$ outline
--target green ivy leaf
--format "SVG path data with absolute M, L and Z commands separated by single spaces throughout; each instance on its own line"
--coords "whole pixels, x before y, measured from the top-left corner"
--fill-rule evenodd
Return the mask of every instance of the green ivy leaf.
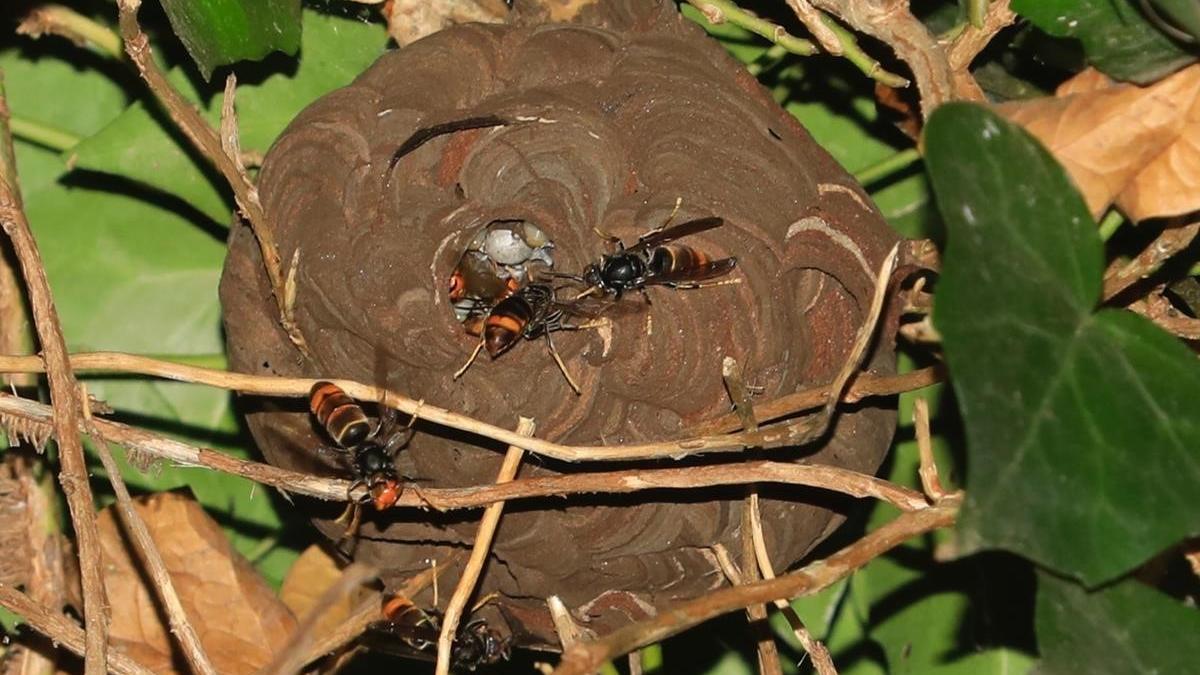
M 1038 578 L 1039 588 L 1036 613 L 1038 643 L 1042 658 L 1037 673 L 1047 675 L 1086 673 L 1179 673 L 1194 672 L 1200 660 L 1200 641 L 1184 637 L 1200 635 L 1200 612 L 1134 580 L 1129 580 L 1091 593 L 1074 583 L 1042 573 Z
M 388 37 L 382 26 L 306 11 L 301 57 L 293 75 L 273 74 L 259 84 L 238 85 L 237 106 L 241 143 L 245 150 L 265 151 L 289 122 L 305 106 L 330 90 L 347 84 L 381 54 Z M 227 224 L 232 209 L 224 183 L 197 157 L 186 140 L 164 126 L 163 117 L 137 101 L 101 131 L 84 140 L 71 151 L 79 168 L 122 176 L 178 197 L 221 226 Z M 203 112 L 212 124 L 218 123 L 221 102 L 216 90 L 201 92 L 178 70 L 169 78 L 191 101 L 208 100 Z
M 1194 38 L 1200 39 L 1200 5 L 1194 0 L 1152 0 L 1153 5 L 1158 8 L 1165 18 L 1173 21 Z
M 948 227 L 948 246 L 934 310 L 966 426 L 969 474 L 961 530 L 966 548 L 1005 547 L 1092 585 L 1117 577 L 1198 528 L 1195 489 L 1200 483 L 1200 423 L 1194 404 L 1200 396 L 1200 364 L 1186 347 L 1139 316 L 1116 310 L 1093 311 L 1100 296 L 1103 260 L 1095 223 L 1063 170 L 1030 135 L 982 107 L 955 103 L 936 110 L 926 129 L 926 161 L 937 201 Z
M 207 81 L 215 67 L 243 60 L 259 60 L 274 51 L 281 51 L 293 56 L 300 47 L 301 29 L 301 0 L 162 0 L 162 4 L 175 33 L 183 43 Z
M 70 350 L 108 349 L 140 353 L 219 354 L 223 351 L 217 287 L 224 254 L 224 242 L 165 204 L 152 203 L 119 182 L 72 174 L 58 154 L 20 142 L 16 146 L 19 175 L 27 213 L 42 255 Z M 113 405 L 119 419 L 243 457 L 250 457 L 227 392 L 182 383 L 124 378 L 87 377 L 89 392 Z M 125 92 L 100 71 L 82 69 L 47 56 L 34 60 L 9 50 L 0 57 L 14 114 L 83 136 L 95 133 L 126 107 Z M 267 532 L 277 532 L 281 521 L 267 492 L 243 479 L 206 470 L 159 465 L 144 473 L 123 463 L 125 478 L 135 490 L 155 490 L 189 486 L 200 501 L 221 519 L 239 550 L 251 550 Z
M 1128 0 L 1013 0 L 1012 9 L 1051 35 L 1079 40 L 1090 62 L 1101 71 L 1116 79 L 1143 84 L 1153 82 L 1196 60 L 1199 54 L 1170 39 L 1147 20 L 1135 3 Z

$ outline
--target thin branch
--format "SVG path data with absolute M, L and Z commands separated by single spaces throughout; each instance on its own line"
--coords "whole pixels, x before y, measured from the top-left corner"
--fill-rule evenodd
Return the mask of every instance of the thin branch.
M 735 587 L 720 589 L 702 597 L 659 612 L 656 617 L 618 629 L 596 642 L 577 644 L 566 652 L 559 666 L 554 672 L 558 675 L 588 675 L 616 656 L 667 638 L 715 617 L 754 604 L 815 593 L 839 581 L 877 557 L 913 537 L 954 524 L 960 501 L 950 498 L 920 511 L 904 514 L 858 540 L 830 557 L 778 578 Z
M 581 627 L 571 614 L 561 599 L 556 595 L 551 595 L 546 600 L 547 609 L 549 613 L 562 649 L 564 651 L 587 635 L 589 639 L 594 638 L 594 633 L 588 629 Z
M 457 488 L 434 488 L 414 487 L 404 491 L 394 508 L 433 508 L 439 510 L 453 510 L 484 507 L 495 502 L 578 494 L 615 494 L 654 490 L 687 489 L 754 483 L 772 483 L 798 485 L 829 490 L 859 498 L 881 499 L 905 511 L 918 510 L 926 505 L 924 497 L 919 493 L 876 477 L 833 466 L 759 461 L 671 469 L 610 471 L 524 479 L 509 483 Z M 94 432 L 106 440 L 150 456 L 167 459 L 182 465 L 201 467 L 238 475 L 288 492 L 331 501 L 345 501 L 351 482 L 347 480 L 315 476 L 231 457 L 215 450 L 200 448 L 119 423 L 93 417 Z M 52 408 L 37 402 L 0 393 L 0 416 L 26 419 L 40 426 L 48 426 Z
M 0 606 L 20 616 L 24 623 L 46 637 L 77 655 L 84 656 L 86 650 L 85 643 L 85 633 L 80 627 L 62 614 L 56 613 L 37 603 L 20 591 L 0 583 Z M 109 654 L 108 667 L 110 671 L 119 675 L 154 675 L 152 671 L 142 666 L 131 658 L 117 650 Z
M 956 89 L 956 85 L 946 52 L 928 30 L 910 11 L 907 0 L 811 0 L 812 4 L 843 20 L 854 29 L 871 36 L 889 45 L 900 59 L 906 63 L 912 71 L 920 94 L 922 114 L 926 117 L 941 104 L 956 98 L 981 98 L 971 91 L 964 96 Z
M 435 671 L 436 675 L 448 675 L 451 663 L 451 649 L 464 611 L 482 573 L 504 506 L 503 501 L 488 505 L 481 519 L 468 561 L 445 610 L 438 643 L 437 661 Z M 525 450 L 511 445 L 507 450 L 496 480 L 497 484 L 508 483 L 514 480 Z M 515 433 L 524 436 L 532 436 L 536 426 L 531 418 L 520 417 Z
M 841 26 L 837 21 L 830 17 L 822 15 L 823 21 L 826 27 L 840 42 L 843 56 L 867 76 L 884 86 L 895 88 L 904 88 L 911 84 L 908 79 L 884 69 L 880 63 L 868 55 L 859 45 L 857 39 L 852 32 Z
M 1171 301 L 1162 295 L 1162 289 L 1158 288 L 1147 296 L 1130 304 L 1128 309 L 1147 318 L 1168 332 L 1186 340 L 1200 340 L 1200 320 L 1186 315 L 1174 306 Z
M 376 578 L 377 572 L 369 566 L 358 563 L 354 563 L 343 570 L 338 580 L 327 588 L 305 615 L 289 637 L 287 643 L 276 655 L 270 664 L 262 669 L 262 673 L 273 675 L 295 675 L 311 660 L 309 656 L 314 636 L 314 631 L 320 620 L 331 608 L 357 588 Z M 373 605 L 377 614 L 379 605 L 376 601 Z
M 625 446 L 569 446 L 532 438 L 524 438 L 509 430 L 383 389 L 347 380 L 335 380 L 351 397 L 365 401 L 379 401 L 408 415 L 416 413 L 423 420 L 521 447 L 533 453 L 572 462 L 681 457 L 708 452 L 738 451 L 749 445 L 767 448 L 780 447 L 804 442 L 806 423 L 768 427 L 757 434 L 699 435 L 693 438 Z M 318 380 L 241 374 L 158 360 L 153 358 L 113 352 L 73 354 L 71 362 L 77 371 L 132 373 L 206 385 L 248 394 L 271 396 L 307 397 L 312 386 Z M 875 395 L 888 395 L 924 386 L 939 380 L 937 371 L 927 370 L 898 376 L 880 377 L 864 374 L 857 376 L 863 385 L 853 387 L 844 399 L 851 401 Z M 768 419 L 815 407 L 829 400 L 830 384 L 784 397 L 785 405 L 761 404 L 758 409 Z M 0 356 L 0 372 L 43 372 L 44 364 L 37 356 Z
M 794 634 L 811 657 L 819 675 L 836 675 L 836 670 L 827 648 L 811 635 L 789 603 L 780 597 L 773 602 L 787 620 Z M 759 513 L 755 510 L 751 529 L 755 555 L 754 561 L 763 579 L 771 580 L 777 577 L 767 550 Z
M 837 675 L 828 651 L 820 641 L 816 640 L 804 626 L 795 611 L 787 601 L 782 599 L 775 599 L 772 604 L 785 616 L 797 639 L 805 650 L 813 659 L 814 665 L 819 675 Z M 744 584 L 740 569 L 733 561 L 725 547 L 720 544 L 714 544 L 713 550 L 720 566 L 732 585 L 737 586 Z M 766 575 L 764 569 L 764 575 L 768 578 L 774 578 L 774 574 Z
M 816 40 L 827 53 L 834 56 L 839 56 L 843 54 L 843 47 L 837 35 L 826 24 L 827 16 L 812 6 L 808 0 L 786 0 L 787 4 L 793 11 L 802 24 L 806 27 Z
M 955 38 L 948 48 L 948 57 L 951 69 L 965 74 L 977 55 L 987 46 L 997 33 L 1013 23 L 1017 18 L 1009 5 L 1011 0 L 992 0 L 985 13 L 979 18 L 978 23 L 974 20 Z
M 818 50 L 814 42 L 794 36 L 781 26 L 753 14 L 730 0 L 686 0 L 703 14 L 709 23 L 716 25 L 729 22 L 766 39 L 791 53 L 803 56 L 815 54 Z M 819 20 L 820 39 L 836 41 L 836 50 L 830 52 L 844 57 L 872 79 L 891 87 L 903 87 L 909 83 L 906 79 L 884 69 L 859 48 L 854 36 L 828 17 L 814 10 L 814 21 Z
M 105 672 L 108 632 L 108 609 L 100 566 L 101 560 L 94 504 L 79 430 L 80 412 L 83 408 L 77 383 L 70 366 L 64 339 L 40 253 L 25 215 L 18 185 L 15 160 L 8 124 L 8 108 L 2 80 L 0 80 L 0 224 L 11 240 L 22 271 L 32 310 L 35 327 L 44 353 L 51 400 L 54 408 L 53 425 L 59 448 L 60 473 L 59 478 L 65 494 L 77 539 L 84 604 L 87 645 L 85 659 L 85 673 L 97 675 Z
M 256 188 L 249 179 L 239 161 L 225 151 L 220 135 L 206 122 L 197 109 L 172 86 L 153 58 L 149 41 L 138 23 L 137 16 L 142 0 L 118 0 L 120 30 L 125 49 L 154 96 L 178 128 L 200 153 L 212 163 L 223 176 L 233 191 L 236 203 L 248 222 L 259 244 L 262 260 L 280 315 L 280 321 L 293 343 L 303 351 L 305 344 L 286 306 L 284 294 L 284 279 L 279 252 L 271 225 L 267 219 Z M 227 105 L 232 107 L 232 96 L 227 96 Z
M 92 46 L 100 53 L 115 59 L 121 59 L 123 55 L 122 45 L 120 36 L 110 28 L 62 5 L 50 4 L 38 7 L 30 11 L 17 27 L 16 32 L 36 39 L 48 34 L 61 36 L 80 46 Z
M 984 19 L 988 6 L 989 0 L 966 0 L 968 22 L 971 26 L 977 28 L 982 28 L 984 23 Z
M 1169 221 L 1164 229 L 1139 255 L 1129 262 L 1114 261 L 1105 272 L 1103 288 L 1103 300 L 1108 301 L 1142 279 L 1157 271 L 1164 262 L 1190 245 L 1200 231 L 1200 220 L 1189 222 L 1177 218 Z
M 110 442 L 150 456 L 169 460 L 183 466 L 203 467 L 240 476 L 293 493 L 334 501 L 346 500 L 350 481 L 318 477 L 232 457 L 215 450 L 197 447 L 147 431 L 119 423 L 94 417 L 89 428 L 81 419 L 77 428 L 83 433 L 92 433 Z M 41 427 L 49 427 L 52 417 L 52 409 L 44 404 L 0 392 L 0 416 L 10 419 L 14 417 L 27 420 Z M 414 497 L 411 505 L 417 505 Z
M 854 173 L 854 178 L 861 184 L 865 186 L 901 170 L 909 167 L 922 159 L 920 148 L 912 147 L 897 152 L 870 166 L 864 168 Z
M 167 616 L 171 634 L 177 639 L 185 657 L 193 672 L 202 675 L 216 675 L 216 671 L 189 620 L 160 553 L 142 518 L 135 508 L 125 483 L 106 443 L 99 439 L 94 439 L 96 452 L 102 463 L 115 493 L 118 511 L 139 555 L 158 598 Z
M 752 634 L 756 634 L 757 655 L 760 675 L 774 675 L 782 672 L 777 647 L 766 625 L 768 613 L 765 605 L 757 604 L 745 608 Z M 734 358 L 727 356 L 722 360 L 722 375 L 724 384 L 743 428 L 751 432 L 759 430 L 749 392 L 742 379 L 739 366 Z M 754 572 L 758 569 L 752 564 L 755 556 L 754 542 L 751 533 L 759 521 L 759 496 L 756 484 L 747 485 L 747 495 L 743 503 L 741 524 L 742 560 L 750 565 L 751 574 L 746 580 L 752 582 L 761 578 Z
M 1194 318 L 1186 315 L 1175 307 L 1163 294 L 1160 289 L 1129 305 L 1129 310 L 1137 313 L 1149 319 L 1164 330 L 1185 340 L 1200 340 L 1200 318 Z
M 629 653 L 627 659 L 629 675 L 643 675 L 644 671 L 642 660 L 642 652 L 638 650 Z
M 66 131 L 52 127 L 43 123 L 20 117 L 12 116 L 9 121 L 11 134 L 16 138 L 60 152 L 69 150 L 79 143 L 81 139 L 77 136 Z
M 850 403 L 873 397 L 894 395 L 920 389 L 944 381 L 945 369 L 941 364 L 903 374 L 883 376 L 865 372 L 856 375 L 842 401 Z M 760 421 L 771 421 L 819 407 L 829 399 L 829 387 L 815 387 L 781 397 L 755 406 L 755 412 Z M 703 435 L 735 431 L 743 427 L 735 412 L 689 428 L 688 432 Z M 1 365 L 4 357 L 0 357 Z
M 913 419 L 920 460 L 919 476 L 924 490 L 931 500 L 936 502 L 946 496 L 946 492 L 942 485 L 933 452 L 928 405 L 924 397 L 919 397 L 914 400 Z
M 746 11 L 730 0 L 688 0 L 686 1 L 702 13 L 710 24 L 719 25 L 727 22 L 760 36 L 794 54 L 805 56 L 812 55 L 818 52 L 817 46 L 809 40 L 799 38 L 787 32 L 783 27 Z
M 715 544 L 712 549 L 717 559 L 719 566 L 732 586 L 743 586 L 747 581 L 743 576 L 741 570 L 733 560 L 726 548 L 720 544 Z M 760 671 L 764 669 L 763 658 L 763 652 L 760 648 L 759 655 L 759 665 Z M 779 670 L 778 657 L 778 651 L 774 650 L 776 654 L 775 670 Z M 630 656 L 641 652 L 636 650 L 630 652 Z M 750 617 L 751 621 L 761 620 Z M 750 581 L 758 581 L 757 577 Z M 747 613 L 749 617 L 749 607 Z

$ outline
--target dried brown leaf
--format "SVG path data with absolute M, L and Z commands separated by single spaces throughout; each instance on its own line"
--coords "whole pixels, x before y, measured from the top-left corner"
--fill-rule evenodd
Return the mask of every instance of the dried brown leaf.
M 548 16 L 551 21 L 560 22 L 571 21 L 583 8 L 596 3 L 598 0 L 540 0 L 539 4 L 547 11 Z
M 391 0 L 384 5 L 384 14 L 387 21 L 389 33 L 398 44 L 405 45 L 451 25 L 470 22 L 497 23 L 503 22 L 508 13 L 502 0 Z
M 1200 209 L 1200 65 L 1194 65 L 1148 87 L 1116 83 L 1094 70 L 1087 70 L 1062 85 L 1053 97 L 1003 104 L 997 107 L 1002 114 L 1025 127 L 1043 142 L 1070 173 L 1094 215 L 1098 216 L 1114 203 L 1130 218 L 1136 221 L 1154 217 L 1176 216 Z
M 234 551 L 220 527 L 195 501 L 177 494 L 163 493 L 134 502 L 164 560 L 188 617 L 218 672 L 228 675 L 258 672 L 283 645 L 296 622 L 293 616 L 246 560 Z M 111 642 L 154 672 L 171 673 L 182 663 L 155 598 L 117 518 L 114 508 L 104 510 L 98 518 L 107 592 L 112 606 Z
M 342 571 L 335 559 L 322 546 L 312 545 L 303 552 L 291 567 L 280 589 L 280 598 L 296 617 L 306 616 L 316 605 L 325 591 L 336 583 L 342 575 Z M 350 594 L 343 597 L 322 616 L 313 632 L 316 636 L 328 634 L 351 615 L 356 605 L 356 596 Z

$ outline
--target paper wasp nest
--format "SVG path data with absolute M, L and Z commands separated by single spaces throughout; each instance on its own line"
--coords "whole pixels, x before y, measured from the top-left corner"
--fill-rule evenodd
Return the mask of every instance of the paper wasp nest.
M 281 330 L 252 233 L 236 226 L 221 287 L 232 366 L 243 372 L 377 381 L 377 349 L 387 351 L 386 385 L 410 396 L 511 429 L 521 414 L 537 420 L 537 436 L 569 444 L 636 442 L 681 437 L 690 426 L 731 410 L 721 379 L 722 356 L 735 357 L 761 401 L 830 381 L 842 363 L 870 302 L 875 271 L 896 238 L 860 188 L 752 78 L 671 4 L 624 0 L 588 8 L 576 24 L 457 26 L 386 55 L 348 86 L 322 97 L 298 116 L 267 155 L 259 188 L 285 263 L 300 249 L 295 312 L 313 359 L 302 358 Z M 742 488 L 527 500 L 507 506 L 481 590 L 501 592 L 498 610 L 524 643 L 556 644 L 543 599 L 555 594 L 601 634 L 675 600 L 695 597 L 725 583 L 709 548 L 716 541 L 738 550 Z M 492 362 L 484 355 L 459 381 L 451 380 L 474 346 L 447 299 L 447 282 L 469 242 L 495 221 L 532 223 L 551 240 L 555 269 L 575 273 L 606 250 L 597 229 L 629 241 L 664 222 L 680 198 L 678 219 L 721 216 L 726 224 L 686 240 L 714 257 L 737 256 L 739 284 L 696 290 L 650 289 L 653 307 L 615 315 L 610 336 L 594 330 L 555 334 L 556 347 L 583 390 L 574 396 L 541 341 L 524 342 Z M 367 515 L 355 553 L 397 580 L 472 542 L 479 512 L 392 511 Z M 854 502 L 815 490 L 766 485 L 762 510 L 766 537 L 777 570 L 789 568 L 838 525 Z M 464 486 L 494 482 L 504 448 L 467 435 L 418 423 L 418 434 L 396 460 L 401 473 L 430 486 Z M 267 460 L 284 467 L 347 477 L 347 470 L 308 416 L 305 401 L 248 400 L 248 423 Z M 860 405 L 839 415 L 831 437 L 818 446 L 765 453 L 769 458 L 829 463 L 870 472 L 881 462 L 894 430 L 895 410 Z M 442 135 L 400 160 L 388 185 L 386 167 L 396 147 L 421 127 L 490 113 L 534 121 Z M 520 476 L 630 467 L 568 465 L 527 455 Z M 336 540 L 341 504 L 307 504 L 323 532 Z M 867 367 L 889 373 L 894 365 L 892 345 L 876 345 Z M 687 463 L 739 461 L 727 454 Z M 665 461 L 638 465 L 650 468 L 687 465 Z M 453 570 L 442 577 L 443 589 L 454 583 Z M 642 303 L 636 292 L 621 302 Z

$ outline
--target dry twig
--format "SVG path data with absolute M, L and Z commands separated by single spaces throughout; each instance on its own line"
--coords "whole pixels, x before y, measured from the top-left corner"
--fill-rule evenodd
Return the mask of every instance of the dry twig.
M 595 635 L 588 629 L 581 627 L 575 620 L 561 599 L 556 595 L 552 595 L 546 600 L 547 608 L 563 651 L 569 648 L 587 635 L 590 640 Z
M 123 54 L 120 36 L 108 27 L 98 23 L 68 7 L 54 4 L 35 6 L 17 27 L 16 32 L 36 39 L 48 34 L 61 36 L 80 46 L 92 45 L 100 52 L 111 58 L 120 59 Z
M 172 86 L 153 58 L 148 39 L 136 19 L 142 0 L 118 0 L 119 24 L 126 51 L 154 96 L 178 128 L 197 150 L 217 168 L 233 191 L 236 203 L 248 222 L 259 244 L 262 259 L 280 315 L 280 321 L 293 343 L 303 352 L 306 345 L 284 301 L 284 280 L 279 252 L 271 225 L 267 219 L 256 188 L 246 174 L 238 153 L 228 153 L 221 137 L 203 118 L 195 107 Z M 227 83 L 224 116 L 232 120 L 233 97 Z M 231 138 L 237 139 L 235 130 Z
M 843 47 L 837 36 L 825 23 L 827 19 L 823 13 L 813 7 L 808 0 L 786 0 L 788 5 L 825 51 L 831 55 L 840 56 L 843 52 Z
M 856 374 L 841 401 L 851 403 L 878 396 L 890 396 L 923 388 L 945 380 L 945 369 L 941 364 L 898 375 L 879 375 L 868 372 L 861 372 Z M 786 395 L 755 406 L 755 414 L 760 422 L 769 422 L 824 405 L 830 396 L 830 387 L 821 386 Z M 719 418 L 691 427 L 687 430 L 697 435 L 705 435 L 735 431 L 744 428 L 736 411 Z
M 789 622 L 794 634 L 805 650 L 812 658 L 816 669 L 819 675 L 836 675 L 836 670 L 828 651 L 822 643 L 814 638 L 804 625 L 795 611 L 786 600 L 778 598 L 772 602 Z M 713 550 L 720 566 L 732 585 L 737 586 L 745 584 L 741 572 L 723 545 L 715 544 Z M 769 579 L 776 576 L 772 573 L 768 574 L 764 568 L 764 576 Z
M 1129 305 L 1128 309 L 1147 318 L 1168 332 L 1187 340 L 1200 340 L 1200 319 L 1187 316 L 1179 310 L 1163 295 L 1161 287 L 1156 289 L 1144 298 L 1138 300 Z
M 481 519 L 468 561 L 444 613 L 438 644 L 438 652 L 435 673 L 445 675 L 449 673 L 452 644 L 465 608 L 482 573 L 504 506 L 502 501 L 488 506 Z M 525 450 L 516 446 L 510 446 L 507 450 L 496 480 L 498 484 L 511 482 L 517 473 Z M 521 417 L 515 432 L 523 436 L 530 436 L 534 433 L 535 425 L 532 419 Z
M 810 0 L 812 4 L 842 19 L 854 29 L 887 43 L 912 71 L 920 94 L 922 114 L 927 118 L 931 112 L 945 102 L 956 99 L 980 100 L 983 95 L 972 79 L 967 87 L 961 86 L 959 79 L 955 77 L 947 52 L 921 22 L 909 11 L 908 0 Z
M 701 12 L 709 23 L 716 25 L 728 22 L 761 36 L 790 53 L 805 56 L 817 53 L 817 47 L 811 41 L 794 36 L 781 26 L 755 15 L 739 6 L 731 0 L 686 0 Z M 802 20 L 812 20 L 820 33 L 817 38 L 824 44 L 828 42 L 834 46 L 833 54 L 841 55 L 867 75 L 884 85 L 892 87 L 904 87 L 909 83 L 906 79 L 886 70 L 859 47 L 853 35 L 835 22 L 809 6 L 805 9 L 800 3 L 808 4 L 812 0 L 800 0 L 796 4 L 796 11 L 807 11 Z
M 85 673 L 99 675 L 105 672 L 108 632 L 107 604 L 100 566 L 100 553 L 95 511 L 79 430 L 80 412 L 83 408 L 77 384 L 69 362 L 65 342 L 39 251 L 25 215 L 18 185 L 15 159 L 8 123 L 9 113 L 2 80 L 0 80 L 0 224 L 10 239 L 19 262 L 31 305 L 35 327 L 44 353 L 47 377 L 54 410 L 52 422 L 58 442 L 61 469 L 59 479 L 65 494 L 77 540 L 84 599 L 86 638 Z
M 949 66 L 957 73 L 969 74 L 967 70 L 975 58 L 987 45 L 996 34 L 1014 22 L 1017 17 L 1009 6 L 1009 0 L 991 0 L 979 26 L 969 25 L 951 42 L 948 49 Z
M 672 469 L 636 470 L 573 474 L 517 480 L 511 483 L 455 488 L 423 488 L 405 491 L 393 508 L 433 508 L 439 510 L 478 508 L 500 501 L 594 493 L 612 494 L 665 489 L 687 489 L 751 483 L 772 483 L 798 485 L 829 490 L 859 498 L 879 498 L 907 512 L 925 507 L 925 499 L 921 494 L 876 477 L 833 466 L 759 461 Z M 331 501 L 345 501 L 351 481 L 310 475 L 231 457 L 211 449 L 200 448 L 115 422 L 93 418 L 95 435 L 150 456 L 167 459 L 186 466 L 197 466 L 234 474 L 289 492 Z M 48 426 L 52 411 L 49 406 L 0 392 L 0 414 L 29 420 L 39 426 Z
M 760 604 L 747 607 L 746 612 L 752 632 L 756 633 L 757 654 L 760 675 L 772 675 L 782 672 L 777 647 L 766 625 L 768 613 L 766 606 Z M 727 356 L 722 361 L 722 373 L 723 381 L 743 428 L 756 433 L 758 426 L 749 393 L 744 383 L 736 360 Z M 748 535 L 758 522 L 759 498 L 757 487 L 752 484 L 747 486 L 748 493 L 744 501 L 741 525 L 742 557 L 745 562 L 752 563 L 755 555 L 752 538 Z M 746 581 L 757 581 L 760 577 L 752 572 L 758 568 L 751 566 L 752 574 Z
M 755 433 L 714 435 L 625 446 L 568 446 L 534 438 L 525 438 L 509 430 L 383 389 L 347 380 L 332 380 L 352 397 L 364 401 L 379 401 L 408 415 L 416 413 L 425 421 L 475 434 L 520 447 L 533 453 L 571 462 L 664 458 L 676 458 L 708 452 L 733 452 L 751 446 L 771 448 L 800 444 L 812 439 L 812 422 L 804 420 L 794 424 L 770 426 Z M 77 371 L 133 373 L 207 385 L 249 394 L 273 396 L 307 397 L 315 380 L 241 374 L 174 363 L 136 355 L 108 352 L 75 354 L 70 361 Z M 859 396 L 886 395 L 930 384 L 924 378 L 934 376 L 931 371 L 884 378 L 864 375 L 864 388 Z M 37 356 L 0 356 L 0 372 L 43 372 L 44 365 Z M 840 381 L 793 395 L 801 404 L 815 396 L 829 405 L 831 391 L 843 392 L 846 383 Z M 852 376 L 862 353 L 856 349 L 853 367 L 848 366 L 846 371 Z M 862 331 L 870 334 L 875 324 L 865 323 Z M 805 403 L 801 409 L 813 407 Z M 772 408 L 768 402 L 762 408 Z
M 0 606 L 20 616 L 26 625 L 77 655 L 84 656 L 86 651 L 84 630 L 61 614 L 53 612 L 35 602 L 23 593 L 0 583 Z M 108 655 L 108 669 L 118 675 L 154 675 L 152 671 L 143 667 L 126 655 L 117 650 Z
M 928 404 L 922 396 L 914 401 L 913 419 L 920 460 L 919 476 L 924 490 L 931 500 L 935 502 L 945 497 L 947 493 L 941 483 L 932 448 Z
M 1116 260 L 1107 269 L 1104 277 L 1103 296 L 1104 302 L 1110 300 L 1138 281 L 1148 276 L 1158 269 L 1164 262 L 1190 245 L 1200 231 L 1200 220 L 1189 222 L 1177 218 L 1168 221 L 1162 233 L 1151 242 L 1137 257 L 1128 262 Z
M 823 643 L 813 637 L 789 603 L 780 597 L 773 602 L 788 621 L 794 634 L 811 657 L 819 675 L 837 675 L 830 653 Z M 775 579 L 776 575 L 767 550 L 759 513 L 753 512 L 752 535 L 756 563 L 763 579 Z
M 560 665 L 554 672 L 558 675 L 588 675 L 616 656 L 664 639 L 712 618 L 753 604 L 815 593 L 844 578 L 867 563 L 912 537 L 954 524 L 959 508 L 959 499 L 948 498 L 939 503 L 916 512 L 903 514 L 891 522 L 866 535 L 832 556 L 775 579 L 719 590 L 702 597 L 662 611 L 653 618 L 624 627 L 595 642 L 578 644 L 566 652 Z
M 131 538 L 154 590 L 167 616 L 171 634 L 175 636 L 191 669 L 199 675 L 216 675 L 216 671 L 189 620 L 160 553 L 143 520 L 136 510 L 118 467 L 104 441 L 93 436 L 96 453 L 100 458 L 115 493 L 118 510 L 127 533 Z

